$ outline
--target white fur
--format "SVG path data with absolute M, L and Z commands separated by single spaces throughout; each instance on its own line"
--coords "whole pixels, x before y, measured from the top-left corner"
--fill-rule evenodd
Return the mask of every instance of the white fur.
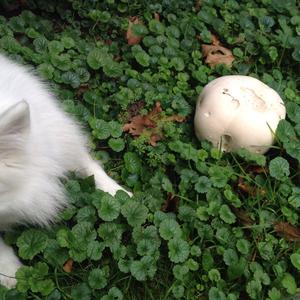
M 75 170 L 81 175 L 86 176 L 94 174 L 97 187 L 114 195 L 117 190 L 122 189 L 115 181 L 111 179 L 97 163 L 92 160 L 86 147 L 86 140 L 79 127 L 72 119 L 63 112 L 56 100 L 41 81 L 36 78 L 29 69 L 14 63 L 0 54 L 0 230 L 4 230 L 14 224 L 23 223 L 32 223 L 40 225 L 47 225 L 53 220 L 59 210 L 66 205 L 67 201 L 64 191 L 59 179 L 63 177 L 67 171 Z M 0 273 L 12 276 L 20 265 L 18 258 L 13 254 L 12 250 L 5 245 L 0 238 Z M 0 275 L 0 283 L 10 287 L 15 284 L 15 279 Z

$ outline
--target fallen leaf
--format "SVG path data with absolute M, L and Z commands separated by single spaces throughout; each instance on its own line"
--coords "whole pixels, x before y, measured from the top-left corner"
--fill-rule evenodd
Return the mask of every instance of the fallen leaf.
M 196 0 L 195 3 L 194 8 L 197 13 L 200 9 L 201 5 L 201 0 Z
M 141 109 L 144 108 L 145 104 L 146 103 L 142 100 L 140 100 L 138 101 L 133 103 L 129 106 L 127 110 L 129 118 L 131 118 L 138 115 Z
M 236 207 L 231 207 L 232 210 L 239 220 L 243 225 L 248 227 L 254 225 L 255 223 L 255 222 L 250 216 L 248 212 L 242 209 L 234 208 Z
M 212 33 L 211 45 L 203 44 L 202 45 L 201 44 L 203 57 L 205 58 L 205 63 L 207 63 L 210 67 L 214 67 L 218 64 L 224 64 L 230 67 L 235 58 L 230 50 L 222 46 L 217 36 L 213 34 Z
M 285 238 L 286 240 L 291 241 L 299 241 L 300 239 L 300 229 L 295 226 L 290 224 L 287 222 L 275 222 L 274 224 L 274 228 L 276 232 L 277 233 Z
M 162 207 L 162 211 L 167 212 L 176 212 L 178 208 L 179 204 L 180 197 L 174 196 L 170 191 L 167 196 L 167 198 Z
M 89 88 L 89 84 L 85 83 L 86 84 L 81 84 L 79 87 L 76 91 L 76 95 L 78 98 L 82 96 L 86 90 L 87 91 Z
M 142 21 L 137 17 L 131 17 L 128 22 L 128 28 L 126 33 L 126 37 L 128 45 L 134 45 L 139 44 L 142 39 L 142 36 L 135 35 L 132 29 L 133 25 L 140 24 L 142 24 Z
M 168 122 L 182 122 L 186 119 L 182 116 L 176 115 L 170 116 L 166 116 L 162 114 L 162 110 L 160 102 L 156 102 L 154 108 L 146 115 L 136 115 L 130 118 L 129 122 L 123 125 L 123 131 L 128 132 L 133 136 L 137 137 L 141 135 L 147 136 L 149 139 L 148 141 L 154 148 L 159 140 L 163 139 L 163 123 Z
M 123 131 L 128 131 L 131 135 L 136 136 L 140 136 L 143 132 L 145 128 L 153 128 L 155 127 L 155 123 L 147 116 L 137 115 L 139 116 L 135 116 L 130 120 L 131 121 L 123 126 Z
M 242 179 L 244 178 L 239 177 L 238 186 L 239 189 L 244 192 L 252 196 L 258 196 L 256 195 L 262 196 L 266 195 L 266 190 L 262 188 L 259 188 L 255 186 L 251 186 Z
M 257 174 L 266 174 L 268 171 L 267 167 L 257 166 L 249 166 L 251 167 L 247 168 L 247 171 L 250 172 Z
M 205 63 L 207 63 L 210 67 L 214 67 L 218 64 L 224 64 L 230 67 L 231 66 L 233 61 L 234 61 L 234 57 L 231 51 L 231 50 L 228 49 L 222 46 L 207 45 L 203 44 L 202 47 L 202 53 L 205 59 Z
M 217 36 L 213 34 L 211 34 L 211 44 L 214 46 L 219 46 L 221 44 Z
M 152 134 L 150 138 L 150 145 L 154 147 L 157 146 L 157 142 L 161 140 L 162 138 L 160 135 L 156 134 Z
M 74 261 L 72 259 L 68 259 L 66 263 L 64 264 L 63 269 L 66 273 L 70 273 L 72 272 L 73 264 Z

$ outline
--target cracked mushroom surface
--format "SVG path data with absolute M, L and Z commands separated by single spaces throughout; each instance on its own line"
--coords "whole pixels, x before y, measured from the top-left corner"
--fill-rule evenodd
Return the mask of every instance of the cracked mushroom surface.
M 217 78 L 206 85 L 199 96 L 197 103 L 194 121 L 195 132 L 197 137 L 201 140 L 206 139 L 212 142 L 214 146 L 219 147 L 224 151 L 233 151 L 244 148 L 252 152 L 262 154 L 266 152 L 274 142 L 274 134 L 280 120 L 285 118 L 286 114 L 286 110 L 282 100 L 277 92 L 262 82 L 255 78 L 249 76 L 237 75 L 230 75 Z

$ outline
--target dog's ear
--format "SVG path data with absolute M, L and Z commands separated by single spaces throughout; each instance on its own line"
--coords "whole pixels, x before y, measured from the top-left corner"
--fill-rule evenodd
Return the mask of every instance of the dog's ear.
M 3 112 L 0 116 L 0 134 L 3 135 L 18 134 L 16 135 L 21 134 L 21 135 L 27 133 L 30 127 L 30 111 L 28 103 L 24 100 L 21 101 L 13 105 Z

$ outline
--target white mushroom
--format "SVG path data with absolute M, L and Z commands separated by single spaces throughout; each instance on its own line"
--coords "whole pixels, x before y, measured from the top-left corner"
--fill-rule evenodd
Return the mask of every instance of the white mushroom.
M 198 99 L 194 122 L 196 136 L 201 140 L 206 139 L 212 142 L 216 147 L 220 147 L 224 151 L 232 151 L 243 148 L 255 153 L 265 153 L 273 143 L 275 131 L 280 120 L 285 118 L 286 110 L 282 100 L 277 92 L 262 82 L 252 77 L 239 75 L 222 76 L 214 80 L 205 86 Z

